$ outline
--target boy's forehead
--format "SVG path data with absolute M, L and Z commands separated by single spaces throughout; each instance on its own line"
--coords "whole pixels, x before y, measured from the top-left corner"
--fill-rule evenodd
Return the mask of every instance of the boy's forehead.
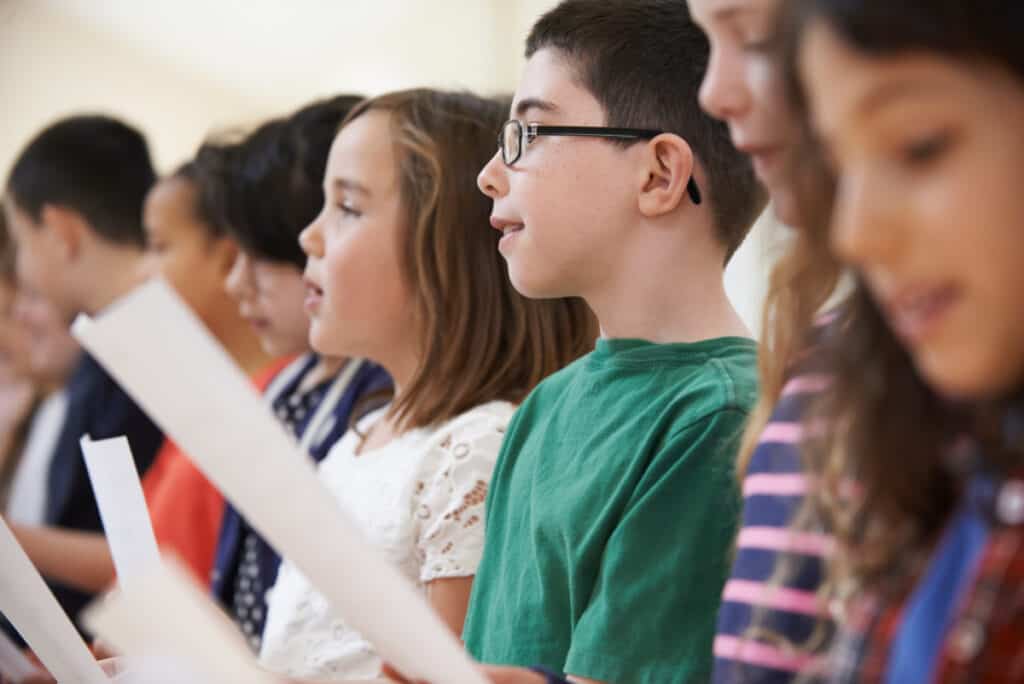
M 603 108 L 593 95 L 581 84 L 574 66 L 565 54 L 552 48 L 544 48 L 533 54 L 526 63 L 511 108 L 511 117 L 518 119 L 529 119 L 542 118 L 567 124 L 586 125 L 602 125 L 604 118 Z

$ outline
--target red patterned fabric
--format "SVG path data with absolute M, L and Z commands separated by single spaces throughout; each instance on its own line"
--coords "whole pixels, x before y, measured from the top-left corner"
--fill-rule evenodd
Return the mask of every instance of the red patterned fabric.
M 993 527 L 974 582 L 962 605 L 958 606 L 945 638 L 934 682 L 941 684 L 1004 684 L 1024 682 L 1024 469 L 1003 480 L 994 488 L 990 509 Z M 863 599 L 853 607 L 833 651 L 830 680 L 834 682 L 855 683 L 882 682 L 885 672 L 890 648 L 899 626 L 904 605 L 901 601 L 883 606 L 873 599 Z

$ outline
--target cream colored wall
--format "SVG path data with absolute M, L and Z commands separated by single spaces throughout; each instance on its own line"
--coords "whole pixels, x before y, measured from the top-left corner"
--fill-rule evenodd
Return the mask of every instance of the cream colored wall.
M 187 156 L 210 129 L 248 123 L 298 107 L 314 98 L 345 91 L 369 94 L 418 85 L 472 89 L 484 93 L 511 92 L 518 74 L 515 58 L 523 38 L 507 27 L 516 20 L 515 3 L 507 0 L 377 0 L 372 3 L 350 0 L 248 0 L 241 2 L 190 0 L 167 2 L 129 0 L 0 0 L 0 90 L 5 100 L 4 126 L 0 127 L 0 173 L 5 173 L 23 143 L 49 121 L 76 111 L 113 112 L 139 125 L 149 136 L 158 163 L 164 170 Z
M 483 93 L 512 92 L 520 74 L 524 39 L 536 17 L 556 4 L 556 0 L 253 0 L 230 2 L 226 0 L 0 0 L 0 92 L 4 101 L 0 143 L 0 174 L 6 175 L 10 163 L 26 140 L 54 118 L 82 111 L 103 111 L 121 116 L 146 131 L 159 168 L 166 171 L 189 155 L 211 130 L 247 124 L 288 111 L 316 97 L 344 91 L 373 94 L 396 88 L 423 85 L 469 88 Z M 764 218 L 727 270 L 727 290 L 750 327 L 758 328 L 767 271 L 772 259 L 771 218 Z
M 200 74 L 186 73 L 111 39 L 71 18 L 30 2 L 9 2 L 0 10 L 0 92 L 4 101 L 3 124 L 0 128 L 0 168 L 5 175 L 20 148 L 37 130 L 55 118 L 82 111 L 112 112 L 144 128 L 150 135 L 155 155 L 164 168 L 186 156 L 210 126 L 234 122 L 253 114 L 253 104 L 245 93 L 232 91 L 207 82 Z

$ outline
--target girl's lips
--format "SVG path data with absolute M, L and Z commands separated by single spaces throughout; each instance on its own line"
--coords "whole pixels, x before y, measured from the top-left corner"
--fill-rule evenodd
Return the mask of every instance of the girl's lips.
M 515 240 L 518 234 L 524 231 L 524 227 L 520 224 L 516 225 L 510 225 L 505 227 L 501 230 L 502 236 L 499 241 L 499 250 L 502 250 Z
M 761 181 L 766 183 L 775 178 L 781 169 L 782 156 L 779 150 L 770 148 L 762 148 L 751 152 L 750 154 L 755 173 Z
M 959 290 L 951 285 L 931 287 L 917 287 L 904 289 L 898 294 L 884 301 L 884 309 L 890 324 L 899 336 L 910 344 L 919 344 L 931 334 L 950 311 L 960 296 Z
M 304 301 L 304 309 L 308 315 L 316 315 L 319 311 L 322 301 L 322 295 L 310 291 L 307 295 Z
M 304 303 L 304 308 L 308 315 L 314 315 L 319 311 L 323 297 L 323 290 L 314 282 L 307 277 L 305 281 L 307 293 Z
M 250 325 L 259 331 L 262 331 L 270 327 L 269 321 L 267 319 L 258 317 L 247 317 L 246 319 Z
M 525 227 L 522 222 L 491 215 L 490 219 L 490 223 L 494 229 L 504 234 L 511 230 L 514 231 L 521 230 Z

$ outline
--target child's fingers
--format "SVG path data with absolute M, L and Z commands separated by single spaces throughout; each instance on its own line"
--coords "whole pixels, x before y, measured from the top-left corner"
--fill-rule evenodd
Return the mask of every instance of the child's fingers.
M 48 675 L 34 675 L 20 681 L 20 684 L 57 684 L 56 680 Z
M 109 676 L 114 676 L 123 672 L 124 670 L 124 665 L 122 657 L 112 657 L 98 661 L 105 674 Z
M 402 684 L 406 684 L 408 681 L 400 673 L 387 663 L 382 664 L 382 675 L 386 678 Z
M 382 667 L 382 675 L 389 680 L 402 684 L 430 684 L 422 680 L 410 680 L 405 677 L 401 673 L 388 663 L 384 663 Z
M 110 645 L 97 638 L 92 642 L 91 649 L 97 660 L 104 660 L 114 658 L 119 655 Z
M 481 669 L 488 677 L 493 684 L 545 684 L 546 680 L 544 676 L 523 668 L 509 667 L 482 666 Z

